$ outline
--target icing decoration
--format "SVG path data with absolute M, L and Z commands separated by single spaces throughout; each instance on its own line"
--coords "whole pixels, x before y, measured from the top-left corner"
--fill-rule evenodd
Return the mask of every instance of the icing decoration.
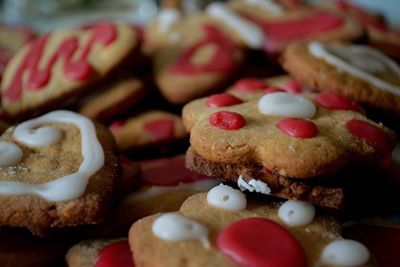
M 283 14 L 284 10 L 283 7 L 272 0 L 246 0 L 244 1 L 248 4 L 253 5 L 258 8 L 265 10 L 266 12 L 273 13 L 277 15 L 279 15 Z
M 349 98 L 333 92 L 321 92 L 315 99 L 316 104 L 320 107 L 321 107 L 334 110 L 351 110 L 359 112 L 361 111 L 361 109 L 357 102 Z
M 14 195 L 33 194 L 50 201 L 65 201 L 77 198 L 84 194 L 89 178 L 104 166 L 104 153 L 101 145 L 97 138 L 95 127 L 93 123 L 85 117 L 70 111 L 58 110 L 60 111 L 54 111 L 37 118 L 23 122 L 16 127 L 14 132 L 14 136 L 18 141 L 23 142 L 16 137 L 19 136 L 19 132 L 29 131 L 36 129 L 44 124 L 57 122 L 73 124 L 79 128 L 81 136 L 81 150 L 83 161 L 78 171 L 66 176 L 58 178 L 52 181 L 40 184 L 31 184 L 9 181 L 0 181 L 0 195 Z M 31 142 L 35 143 L 36 135 L 31 135 Z
M 329 45 L 316 42 L 308 43 L 308 49 L 311 54 L 317 58 L 322 59 L 328 63 L 349 74 L 365 81 L 379 88 L 400 96 L 400 86 L 392 84 L 372 74 L 373 73 L 384 73 L 390 70 L 399 77 L 400 75 L 400 67 L 395 62 L 379 51 L 366 46 L 354 45 L 347 47 L 341 47 L 329 46 Z
M 260 49 L 263 47 L 265 36 L 262 30 L 256 25 L 242 18 L 237 14 L 233 11 L 229 9 L 226 5 L 222 3 L 215 2 L 209 4 L 206 8 L 206 13 L 227 25 L 231 27 L 235 31 L 239 33 L 245 43 L 251 48 L 256 49 Z
M 13 134 L 16 139 L 28 146 L 33 147 L 39 147 L 48 146 L 57 143 L 62 137 L 62 132 L 60 129 L 52 127 L 45 127 L 35 128 L 31 126 L 35 123 L 30 123 L 26 122 L 17 126 Z
M 343 266 L 359 266 L 367 263 L 370 257 L 368 249 L 362 244 L 356 241 L 352 240 L 344 239 L 336 240 L 328 244 L 324 249 L 322 253 L 321 259 L 320 261 L 324 264 L 336 265 Z
M 381 163 L 386 166 L 390 164 L 391 160 L 391 156 L 392 152 L 395 147 L 395 143 L 378 127 L 362 120 L 352 119 L 346 123 L 346 127 L 350 133 L 354 136 L 359 138 L 365 141 L 372 146 L 382 154 Z
M 220 94 L 215 94 L 208 97 L 206 104 L 209 107 L 223 107 L 230 106 L 234 105 L 241 104 L 243 101 L 236 97 L 227 93 L 224 93 Z
M 152 226 L 152 231 L 155 236 L 166 241 L 176 241 L 197 240 L 201 241 L 204 247 L 209 248 L 210 244 L 208 238 L 208 229 L 203 225 L 195 221 L 178 214 L 170 213 L 166 213 L 157 218 L 154 222 Z
M 175 122 L 173 119 L 167 118 L 163 118 L 145 122 L 142 127 L 144 131 L 149 135 L 150 139 L 154 142 L 163 142 L 171 140 L 175 139 L 174 138 L 174 134 Z
M 134 267 L 133 258 L 132 260 L 132 255 L 129 244 L 127 240 L 123 240 L 109 244 L 100 251 L 99 256 L 94 266 L 95 267 L 110 267 L 115 266 Z
M 302 85 L 296 80 L 294 79 L 290 79 L 290 80 L 286 82 L 281 86 L 288 92 L 295 93 L 299 93 L 303 91 Z
M 161 9 L 159 13 L 157 18 L 158 22 L 158 29 L 159 33 L 164 34 L 170 31 L 171 30 L 173 25 L 181 18 L 181 14 L 179 10 L 175 9 Z
M 316 112 L 316 108 L 314 104 L 308 99 L 302 96 L 297 95 L 289 93 L 281 92 L 267 94 L 260 98 L 258 105 L 259 111 L 264 114 L 268 115 L 289 117 L 302 118 L 313 118 Z
M 264 88 L 263 93 L 266 94 L 281 92 L 285 92 L 286 91 L 280 88 L 274 87 L 269 87 L 265 89 Z
M 243 191 L 247 190 L 250 192 L 256 192 L 264 194 L 269 194 L 271 193 L 271 189 L 269 187 L 266 183 L 259 180 L 252 179 L 248 182 L 244 180 L 242 175 L 240 175 L 237 181 L 237 184 L 240 190 Z
M 221 129 L 226 130 L 237 130 L 245 126 L 245 120 L 242 115 L 238 114 L 240 113 L 224 111 L 220 111 L 220 112 L 213 113 L 209 118 L 209 123 L 214 126 Z
M 288 200 L 280 206 L 278 213 L 281 220 L 287 225 L 291 227 L 304 226 L 312 222 L 314 218 L 315 214 L 315 207 L 311 204 L 307 202 L 295 200 Z
M 91 77 L 94 70 L 88 61 L 88 55 L 94 45 L 99 43 L 103 46 L 107 46 L 115 40 L 117 36 L 117 30 L 115 25 L 110 23 L 102 23 L 94 26 L 90 31 L 92 33 L 86 45 L 81 48 L 77 37 L 73 36 L 63 41 L 48 59 L 46 65 L 40 62 L 44 53 L 47 42 L 51 34 L 44 35 L 32 42 L 29 46 L 29 50 L 19 64 L 9 85 L 5 90 L 3 94 L 4 98 L 11 101 L 17 101 L 21 96 L 25 85 L 22 77 L 27 76 L 27 89 L 32 90 L 36 90 L 44 87 L 50 82 L 53 66 L 57 61 L 63 59 L 63 71 L 66 77 L 71 80 L 78 81 L 86 80 Z M 78 57 L 75 53 L 79 50 L 80 51 Z
M 218 236 L 216 241 L 217 247 L 222 253 L 230 257 L 235 261 L 242 266 L 252 266 L 256 267 L 260 266 L 277 267 L 306 267 L 307 263 L 305 254 L 299 242 L 282 226 L 272 221 L 261 218 L 247 218 L 235 222 L 224 229 Z
M 172 74 L 179 75 L 201 74 L 206 73 L 224 73 L 233 71 L 237 67 L 238 63 L 235 59 L 235 55 L 242 50 L 238 47 L 234 42 L 224 35 L 222 31 L 213 25 L 205 24 L 201 27 L 205 35 L 204 38 L 182 51 L 182 52 L 177 60 L 171 68 Z M 207 45 L 214 45 L 216 48 L 216 52 L 206 63 L 200 64 L 193 64 L 190 59 L 195 55 L 197 51 Z
M 0 167 L 5 167 L 12 166 L 18 164 L 21 160 L 23 156 L 23 152 L 20 147 L 19 148 L 16 144 L 5 141 L 0 141 Z
M 209 191 L 207 195 L 207 201 L 209 205 L 219 208 L 227 210 L 236 211 L 240 211 L 246 208 L 247 203 L 246 197 L 242 192 L 231 187 L 226 185 L 220 184 Z
M 267 87 L 266 83 L 262 80 L 254 78 L 245 78 L 237 81 L 234 85 L 234 89 L 238 91 L 243 91 L 245 92 L 258 90 L 263 89 Z
M 295 118 L 287 118 L 280 120 L 277 125 L 278 128 L 283 132 L 290 136 L 298 138 L 310 138 L 314 137 L 318 134 L 318 130 L 315 124 L 311 121 Z

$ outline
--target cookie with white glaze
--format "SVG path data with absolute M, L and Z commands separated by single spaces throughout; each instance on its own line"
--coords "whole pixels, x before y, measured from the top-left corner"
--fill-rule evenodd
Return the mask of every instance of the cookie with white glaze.
M 220 185 L 207 192 L 194 195 L 184 202 L 179 212 L 158 214 L 147 217 L 136 222 L 131 228 L 129 236 L 129 243 L 134 253 L 133 257 L 136 266 L 281 266 L 335 266 L 340 261 L 348 266 L 375 266 L 369 259 L 368 250 L 361 244 L 354 241 L 341 239 L 339 224 L 333 219 L 325 214 L 320 214 L 312 205 L 302 202 L 290 201 L 283 203 L 271 201 L 259 202 L 246 197 L 243 193 L 228 186 Z M 338 252 L 347 247 L 349 254 L 346 256 Z M 334 241 L 337 245 L 335 250 L 331 248 Z
M 49 113 L 37 118 L 29 120 L 10 128 L 2 135 L 0 144 L 2 148 L 0 184 L 0 225 L 20 227 L 27 227 L 34 235 L 40 235 L 49 231 L 78 225 L 99 223 L 104 216 L 111 201 L 118 173 L 118 160 L 115 153 L 116 148 L 114 139 L 109 131 L 103 126 L 94 123 L 85 117 L 69 111 L 59 111 Z

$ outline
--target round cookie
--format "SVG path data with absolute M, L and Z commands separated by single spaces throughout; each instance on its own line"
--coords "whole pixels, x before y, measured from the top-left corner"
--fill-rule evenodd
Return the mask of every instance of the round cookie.
M 106 22 L 97 24 L 89 29 L 62 29 L 40 36 L 19 50 L 11 60 L 5 71 L 1 86 L 2 98 L 2 106 L 7 114 L 12 117 L 32 116 L 40 112 L 47 111 L 62 104 L 67 104 L 72 98 L 81 96 L 94 88 L 94 83 L 98 82 L 111 75 L 121 64 L 125 63 L 135 55 L 139 46 L 139 39 L 136 32 L 132 30 L 131 26 L 121 23 Z
M 49 231 L 78 225 L 98 223 L 104 216 L 111 201 L 118 173 L 118 161 L 115 153 L 116 149 L 114 140 L 110 132 L 103 126 L 94 124 L 87 118 L 72 112 L 59 110 L 49 113 L 37 118 L 29 120 L 10 128 L 2 135 L 0 144 L 2 153 L 0 164 L 0 225 L 4 225 L 28 228 L 34 235 L 42 235 Z

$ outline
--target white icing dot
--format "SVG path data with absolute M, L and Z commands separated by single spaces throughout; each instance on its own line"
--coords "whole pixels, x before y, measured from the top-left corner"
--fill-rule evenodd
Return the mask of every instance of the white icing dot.
M 164 9 L 159 12 L 157 19 L 158 21 L 158 31 L 163 34 L 164 34 L 170 31 L 173 25 L 180 19 L 181 15 L 181 13 L 176 9 Z
M 195 221 L 180 215 L 172 213 L 168 213 L 162 215 L 155 220 L 152 226 L 152 231 L 154 235 L 161 239 L 168 241 L 198 240 L 200 240 L 207 249 L 210 245 L 208 238 L 208 229 L 203 225 Z
M 62 132 L 60 129 L 52 127 L 43 127 L 37 128 L 29 127 L 32 125 L 28 123 L 22 123 L 16 127 L 13 136 L 19 141 L 31 147 L 39 147 L 48 146 L 56 143 L 60 140 L 62 136 Z
M 288 200 L 280 206 L 278 213 L 280 218 L 286 225 L 295 227 L 296 226 L 304 226 L 312 222 L 314 218 L 315 214 L 315 207 L 311 204 L 306 202 L 294 200 Z
M 237 181 L 237 184 L 240 190 L 243 191 L 248 190 L 249 192 L 253 192 L 253 191 L 264 194 L 270 194 L 271 190 L 267 184 L 266 183 L 259 180 L 252 179 L 248 182 L 245 181 L 241 175 L 240 175 Z
M 343 266 L 357 266 L 362 265 L 368 262 L 370 256 L 367 248 L 362 244 L 356 241 L 352 240 L 344 239 L 336 240 L 328 244 L 324 249 L 322 253 L 321 259 L 320 261 L 324 264 L 336 265 Z
M 316 112 L 316 108 L 314 104 L 308 99 L 302 96 L 284 92 L 268 93 L 259 99 L 258 105 L 259 111 L 264 114 L 270 115 L 299 118 L 313 118 Z
M 242 192 L 231 187 L 226 185 L 220 184 L 209 191 L 207 195 L 207 203 L 218 208 L 235 211 L 239 211 L 245 209 L 247 204 L 246 197 Z
M 12 166 L 18 164 L 21 160 L 22 159 L 23 153 L 20 147 L 15 144 L 8 142 L 4 141 L 0 141 L 0 167 L 5 167 Z

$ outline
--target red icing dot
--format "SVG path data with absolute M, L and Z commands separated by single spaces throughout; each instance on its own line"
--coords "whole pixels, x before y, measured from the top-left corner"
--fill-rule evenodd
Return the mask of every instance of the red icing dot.
M 317 105 L 324 108 L 336 110 L 347 110 L 360 111 L 361 109 L 357 103 L 353 100 L 350 98 L 331 92 L 323 92 L 317 96 L 315 100 Z
M 224 229 L 218 236 L 216 241 L 218 249 L 226 255 L 231 257 L 242 266 L 265 267 L 306 267 L 307 265 L 305 253 L 297 240 L 284 228 L 280 225 L 272 221 L 261 218 L 249 218 L 237 221 Z
M 280 120 L 277 125 L 278 128 L 283 132 L 290 136 L 298 138 L 310 138 L 314 137 L 318 134 L 318 130 L 315 124 L 311 121 L 303 119 L 295 118 L 286 118 L 281 120 Z
M 174 134 L 175 122 L 173 119 L 167 118 L 160 118 L 162 119 L 158 119 L 147 122 L 143 124 L 143 130 L 147 132 L 152 141 L 156 142 L 160 142 L 167 141 L 174 139 Z
M 126 240 L 115 242 L 108 245 L 101 250 L 99 257 L 94 266 L 95 267 L 134 267 L 134 265 L 128 241 Z
M 254 78 L 243 78 L 245 79 L 238 80 L 234 85 L 235 90 L 247 92 L 251 91 L 258 90 L 266 88 L 266 83 L 262 80 Z
M 189 170 L 185 166 L 185 159 L 182 157 L 175 158 L 167 158 L 148 161 L 141 162 L 143 173 L 142 177 L 144 184 L 148 185 L 157 186 L 174 186 L 178 185 L 182 183 L 190 183 L 195 182 L 200 180 L 211 179 L 208 176 L 200 175 Z
M 232 95 L 225 93 L 221 93 L 223 94 L 215 94 L 208 97 L 206 104 L 209 107 L 223 107 L 235 105 L 243 103 L 242 102 L 242 100 Z
M 280 92 L 286 92 L 286 91 L 280 88 L 274 87 L 269 87 L 265 89 L 262 91 L 266 94 Z
M 386 133 L 384 133 L 381 129 L 376 126 L 369 123 L 361 120 L 354 119 L 346 122 L 346 127 L 351 134 L 361 139 L 365 140 L 368 144 L 372 146 L 381 153 L 382 157 L 381 158 L 381 163 L 386 167 L 391 161 L 391 155 L 393 148 L 394 150 L 395 145 Z
M 288 92 L 295 93 L 299 93 L 303 91 L 301 84 L 296 80 L 294 79 L 290 79 L 290 80 L 286 82 L 283 86 L 284 89 Z
M 120 120 L 116 121 L 114 121 L 110 126 L 109 125 L 110 129 L 118 129 L 122 127 L 126 124 L 126 121 Z
M 224 111 L 220 111 L 220 112 L 213 113 L 209 118 L 209 122 L 214 126 L 225 130 L 237 130 L 241 128 L 245 125 L 245 120 L 239 113 L 233 112 Z

